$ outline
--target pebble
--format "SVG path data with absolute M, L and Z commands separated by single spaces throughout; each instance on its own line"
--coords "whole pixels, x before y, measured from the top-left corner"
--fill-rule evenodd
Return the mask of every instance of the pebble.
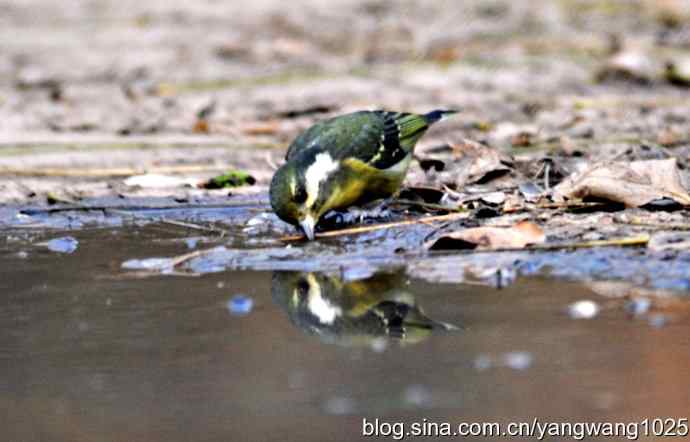
M 350 398 L 346 397 L 333 397 L 326 401 L 324 408 L 327 413 L 333 415 L 345 415 L 352 414 L 355 410 L 356 405 L 354 400 Z
M 575 302 L 568 307 L 568 312 L 571 318 L 576 319 L 591 319 L 597 316 L 600 309 L 597 303 L 593 301 L 589 300 L 583 300 Z
M 196 248 L 198 244 L 200 239 L 198 238 L 188 238 L 184 240 L 186 245 L 188 249 L 194 249 Z
M 650 309 L 652 304 L 650 299 L 642 297 L 631 299 L 625 306 L 626 310 L 631 314 L 635 316 L 641 316 L 646 314 Z
M 79 242 L 75 238 L 71 237 L 62 237 L 60 238 L 56 238 L 49 241 L 45 244 L 48 249 L 54 252 L 61 253 L 65 253 L 70 254 L 77 250 Z
M 247 315 L 252 311 L 254 303 L 251 297 L 243 295 L 235 295 L 227 302 L 227 307 L 231 314 L 239 316 L 243 316 Z
M 531 353 L 520 351 L 516 351 L 507 353 L 503 357 L 503 361 L 506 366 L 515 370 L 520 370 L 520 371 L 528 369 L 532 365 L 533 357 Z
M 428 388 L 422 385 L 410 385 L 404 390 L 403 395 L 403 401 L 409 405 L 416 407 L 429 407 L 432 402 L 432 395 Z

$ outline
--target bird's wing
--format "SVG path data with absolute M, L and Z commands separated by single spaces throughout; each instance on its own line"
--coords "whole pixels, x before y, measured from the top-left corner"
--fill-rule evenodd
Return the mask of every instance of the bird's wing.
M 416 142 L 429 126 L 425 116 L 412 114 L 381 111 L 362 111 L 334 118 L 317 123 L 299 136 L 291 145 L 288 151 L 286 159 L 290 159 L 301 152 L 318 145 L 339 159 L 346 158 L 354 158 L 379 169 L 387 169 L 395 165 L 405 158 L 412 150 Z
M 424 117 L 420 115 L 382 111 L 373 112 L 380 124 L 376 139 L 371 135 L 367 138 L 363 138 L 352 145 L 349 155 L 379 169 L 387 169 L 394 166 L 407 157 L 412 151 L 416 142 L 429 127 Z

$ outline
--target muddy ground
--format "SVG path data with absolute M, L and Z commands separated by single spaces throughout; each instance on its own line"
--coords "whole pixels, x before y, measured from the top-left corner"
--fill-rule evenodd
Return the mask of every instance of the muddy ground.
M 404 220 L 414 216 L 452 214 L 445 231 L 480 225 L 510 227 L 523 220 L 538 224 L 550 241 L 561 244 L 633 239 L 632 245 L 647 245 L 643 235 L 687 230 L 686 215 L 690 129 L 688 57 L 690 53 L 690 5 L 682 1 L 615 1 L 461 2 L 372 1 L 344 0 L 331 2 L 299 1 L 286 8 L 269 0 L 243 5 L 232 2 L 73 2 L 59 5 L 42 1 L 2 2 L 0 62 L 0 202 L 5 204 L 2 223 L 7 226 L 65 226 L 63 213 L 80 227 L 79 212 L 31 212 L 36 209 L 176 207 L 182 209 L 203 205 L 258 205 L 253 214 L 267 213 L 266 187 L 290 140 L 315 120 L 355 110 L 381 108 L 422 112 L 437 108 L 459 108 L 462 114 L 434 127 L 420 143 L 406 184 L 416 189 L 405 195 L 414 204 L 391 207 L 386 220 Z M 222 172 L 235 169 L 249 172 L 256 180 L 255 185 L 209 191 L 198 184 Z M 253 220 L 253 233 L 270 245 L 292 230 L 269 216 Z M 389 249 L 413 249 L 439 232 L 426 224 L 399 235 L 408 239 Z M 659 252 L 676 253 L 688 239 L 682 234 L 651 241 Z M 577 180 L 584 173 L 604 174 L 603 189 Z M 245 217 L 216 220 L 230 230 L 244 228 Z M 639 160 L 647 175 L 619 167 Z M 376 234 L 361 241 L 371 245 L 380 238 Z M 616 163 L 614 172 L 599 166 Z M 178 211 L 177 219 L 195 218 Z

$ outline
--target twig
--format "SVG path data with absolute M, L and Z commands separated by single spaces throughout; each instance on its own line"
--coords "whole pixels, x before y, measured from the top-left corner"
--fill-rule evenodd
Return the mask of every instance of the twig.
M 162 219 L 158 222 L 174 226 L 215 233 L 220 233 L 222 238 L 228 234 L 226 230 L 215 227 L 211 227 L 185 222 L 173 220 L 166 219 Z
M 384 223 L 330 231 L 315 234 L 316 238 L 327 238 L 364 233 L 379 230 L 412 225 L 431 222 L 442 221 L 450 221 L 465 218 L 470 215 L 465 212 L 455 213 L 414 219 L 395 222 Z M 303 235 L 293 235 L 280 238 L 281 241 L 291 242 L 292 241 L 299 241 L 307 238 Z
M 690 230 L 690 223 L 656 223 L 642 220 L 638 218 L 634 218 L 629 221 L 625 221 L 617 219 L 615 222 L 622 224 L 654 228 L 664 230 Z
M 456 211 L 460 208 L 456 207 L 450 207 L 438 204 L 433 203 L 429 203 L 421 201 L 416 201 L 404 199 L 396 199 L 389 204 L 394 205 L 399 205 L 416 206 L 420 207 L 435 210 L 452 211 Z
M 568 249 L 591 248 L 601 247 L 624 246 L 638 246 L 647 245 L 650 239 L 650 234 L 643 234 L 637 236 L 605 240 L 599 240 L 582 242 L 549 244 L 540 244 L 529 247 L 528 250 L 559 250 Z
M 607 205 L 606 203 L 596 202 L 575 202 L 553 203 L 547 203 L 537 204 L 536 208 L 543 209 L 562 209 L 585 208 L 603 206 Z
M 196 258 L 204 255 L 210 252 L 216 248 L 208 248 L 210 249 L 199 250 L 181 255 L 175 257 L 171 259 L 170 263 L 172 268 L 174 268 L 186 262 Z

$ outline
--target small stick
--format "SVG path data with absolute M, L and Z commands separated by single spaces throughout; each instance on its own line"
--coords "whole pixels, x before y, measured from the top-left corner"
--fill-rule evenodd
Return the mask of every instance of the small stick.
M 170 225 L 180 227 L 209 232 L 216 233 L 220 233 L 221 237 L 225 237 L 228 233 L 227 231 L 216 227 L 209 227 L 191 223 L 173 220 L 161 219 L 159 222 Z
M 528 247 L 528 250 L 555 250 L 585 248 L 607 247 L 616 246 L 636 246 L 647 245 L 650 239 L 650 234 L 643 234 L 638 236 L 613 239 L 570 243 L 552 244 L 540 244 Z
M 453 211 L 457 211 L 459 207 L 450 207 L 438 204 L 419 201 L 416 201 L 404 199 L 397 199 L 393 201 L 392 200 L 391 205 L 399 205 L 416 206 L 436 210 Z
M 316 238 L 322 238 L 335 237 L 363 233 L 385 229 L 438 221 L 450 221 L 465 218 L 469 216 L 466 211 L 459 213 L 455 213 L 408 220 L 356 227 L 330 231 L 315 234 Z M 288 242 L 306 239 L 305 235 L 293 235 L 280 238 L 280 240 Z
M 629 221 L 615 220 L 616 222 L 621 224 L 630 225 L 660 229 L 665 230 L 690 230 L 690 223 L 656 223 L 642 220 L 638 218 L 634 218 Z

